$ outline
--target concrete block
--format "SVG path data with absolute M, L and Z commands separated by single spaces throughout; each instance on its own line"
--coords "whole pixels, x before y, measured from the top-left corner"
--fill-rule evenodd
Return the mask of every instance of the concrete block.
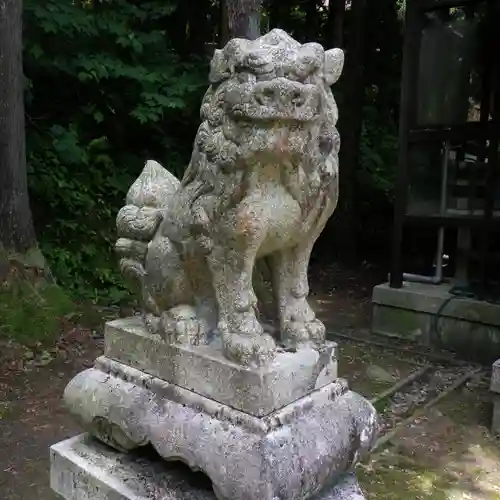
M 493 409 L 492 424 L 491 429 L 493 434 L 496 435 L 500 435 L 500 396 L 495 395 L 493 399 Z
M 374 287 L 372 301 L 373 307 L 372 332 L 379 335 L 395 337 L 417 342 L 424 345 L 451 350 L 464 357 L 483 362 L 491 362 L 500 356 L 500 305 L 450 294 L 451 283 L 444 283 L 439 285 L 405 282 L 401 289 L 391 289 L 387 283 Z

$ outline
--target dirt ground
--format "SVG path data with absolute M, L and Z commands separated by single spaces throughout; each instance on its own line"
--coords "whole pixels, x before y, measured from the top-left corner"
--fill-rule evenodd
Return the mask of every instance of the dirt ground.
M 488 432 L 491 409 L 486 381 L 484 377 L 474 381 L 407 425 L 384 449 L 357 469 L 368 499 L 424 499 L 445 500 L 474 499 L 481 500 L 500 499 L 500 444 Z M 74 374 L 91 365 L 96 356 L 102 352 L 102 339 L 100 331 L 79 327 L 68 327 L 54 348 L 37 352 L 3 342 L 0 353 L 0 450 L 0 499 L 5 500 L 57 500 L 48 485 L 48 449 L 51 444 L 81 432 L 79 428 L 61 405 L 61 398 L 65 385 Z M 370 293 L 372 285 L 383 280 L 377 273 L 362 268 L 358 273 L 345 273 L 333 267 L 316 273 L 312 284 L 314 306 L 331 332 L 366 334 L 370 319 Z M 339 340 L 340 356 L 340 375 L 349 379 L 353 388 L 369 397 L 373 397 L 413 371 L 416 366 L 394 351 L 386 351 Z

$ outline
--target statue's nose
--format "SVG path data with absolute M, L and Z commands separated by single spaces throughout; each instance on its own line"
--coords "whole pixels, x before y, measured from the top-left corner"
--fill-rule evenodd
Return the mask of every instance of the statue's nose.
M 279 79 L 271 82 L 262 82 L 255 90 L 255 99 L 257 103 L 263 106 L 282 107 L 295 109 L 300 108 L 306 104 L 307 98 L 307 90 L 303 85 L 283 79 Z

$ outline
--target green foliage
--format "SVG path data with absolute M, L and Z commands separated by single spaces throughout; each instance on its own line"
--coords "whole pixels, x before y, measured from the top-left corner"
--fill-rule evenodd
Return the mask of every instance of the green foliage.
M 392 200 L 397 162 L 398 142 L 396 125 L 392 122 L 381 119 L 374 105 L 366 105 L 363 111 L 364 120 L 363 121 L 360 141 L 359 158 L 358 181 L 366 192 L 374 191 L 388 200 Z
M 24 13 L 27 134 L 27 152 L 31 201 L 40 245 L 58 282 L 78 297 L 119 301 L 125 294 L 113 251 L 115 236 L 115 217 L 124 200 L 127 189 L 140 172 L 145 161 L 152 157 L 180 177 L 188 161 L 199 118 L 199 107 L 206 84 L 208 47 L 212 47 L 218 31 L 219 2 L 211 0 L 61 0 L 26 0 Z M 361 187 L 370 194 L 361 200 L 371 200 L 371 193 L 386 200 L 391 200 L 396 146 L 394 96 L 398 95 L 400 31 L 389 1 L 379 15 L 385 23 L 370 23 L 370 53 L 365 56 L 365 77 L 367 85 L 358 177 Z M 264 3 L 270 14 L 264 17 L 270 28 L 277 24 L 301 40 L 311 39 L 311 26 L 318 27 L 317 41 L 324 42 L 330 38 L 327 9 L 317 4 L 316 13 L 303 1 L 268 0 Z M 349 10 L 346 14 L 347 32 L 349 28 Z M 341 114 L 347 112 L 339 101 Z M 342 91 L 341 80 L 335 94 Z
M 25 0 L 25 72 L 28 79 L 27 104 L 27 136 L 29 179 L 35 218 L 42 249 L 59 281 L 79 295 L 105 295 L 107 299 L 119 300 L 123 286 L 117 272 L 113 253 L 115 216 L 123 202 L 127 189 L 139 173 L 146 159 L 154 157 L 177 175 L 182 174 L 196 126 L 199 103 L 206 84 L 206 61 L 195 57 L 186 62 L 173 50 L 166 29 L 177 2 L 156 0 L 135 2 L 125 0 L 73 2 L 62 0 Z

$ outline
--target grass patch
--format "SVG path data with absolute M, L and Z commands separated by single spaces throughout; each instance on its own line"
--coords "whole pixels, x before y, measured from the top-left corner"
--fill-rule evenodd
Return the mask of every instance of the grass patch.
M 58 286 L 40 278 L 35 278 L 17 269 L 13 268 L 0 285 L 0 336 L 7 339 L 26 345 L 30 345 L 40 343 L 44 344 L 53 341 L 60 332 L 61 323 L 65 316 L 75 311 L 76 306 L 64 290 Z
M 403 498 L 407 500 L 421 500 L 427 498 L 434 500 L 450 500 L 450 493 L 457 479 L 447 477 L 446 473 L 440 473 L 431 469 L 427 469 L 416 463 L 409 460 L 405 460 L 395 464 L 381 463 L 377 464 L 373 470 L 368 470 L 358 467 L 357 472 L 360 482 L 367 494 L 368 498 L 384 500 L 399 500 Z

